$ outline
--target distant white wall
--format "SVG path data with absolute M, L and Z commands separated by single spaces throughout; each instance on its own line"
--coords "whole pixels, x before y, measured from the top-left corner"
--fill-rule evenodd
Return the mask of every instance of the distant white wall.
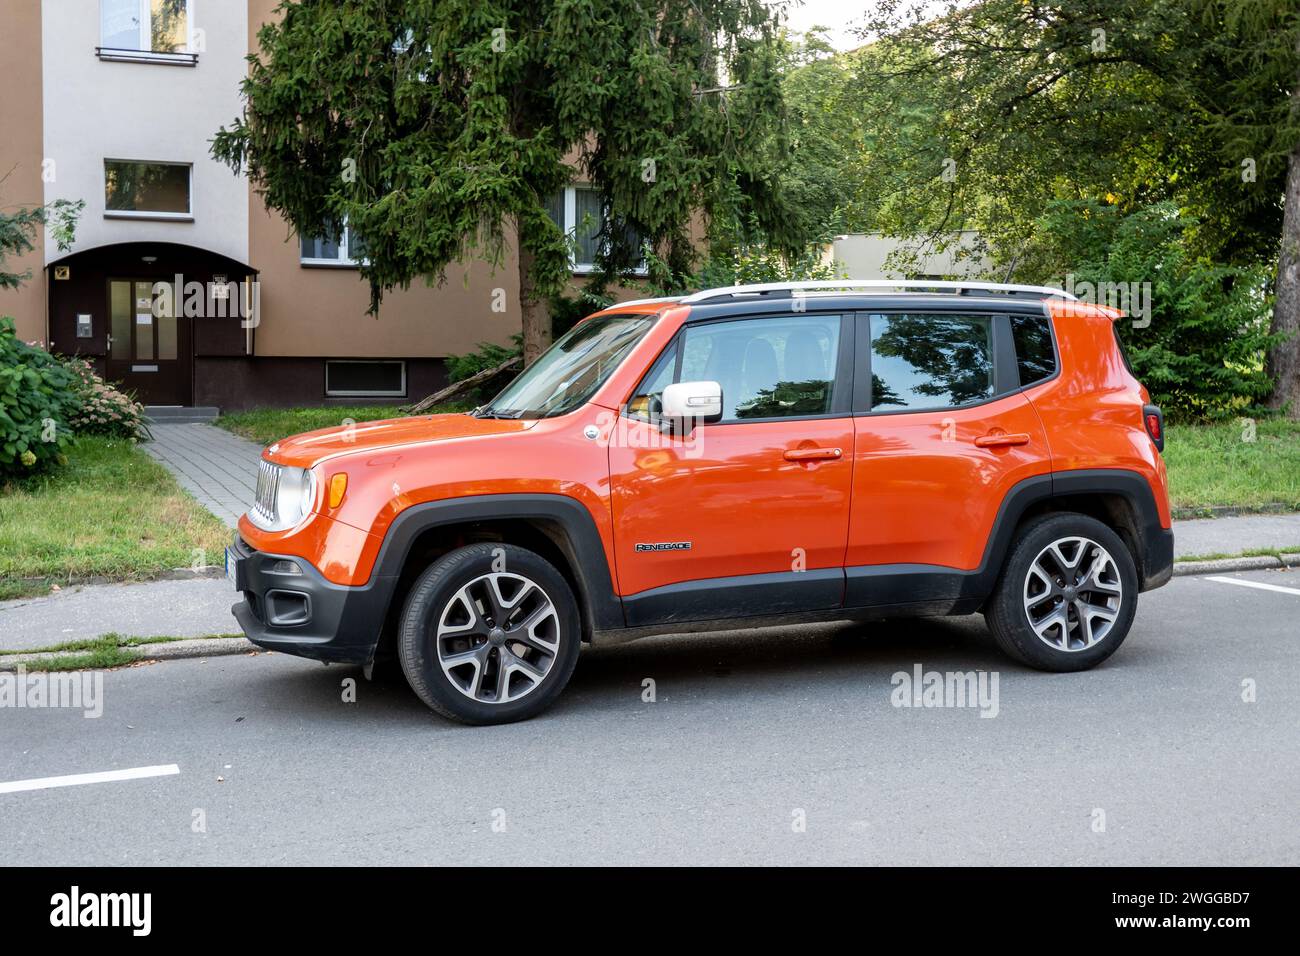
M 957 248 L 969 250 L 973 247 L 977 234 L 971 230 L 959 234 L 957 247 L 943 252 L 934 252 L 921 257 L 916 268 L 905 271 L 887 266 L 887 258 L 897 250 L 910 247 L 909 241 L 875 234 L 855 234 L 836 237 L 832 247 L 832 257 L 835 267 L 851 279 L 905 279 L 910 275 L 972 277 L 981 274 L 991 266 L 981 257 L 968 257 L 957 261 Z
M 217 129 L 242 113 L 238 86 L 245 75 L 248 38 L 247 3 L 242 0 L 191 0 L 191 25 L 203 32 L 204 48 L 195 67 L 101 61 L 94 52 L 100 40 L 100 0 L 42 0 L 44 135 L 44 157 L 53 164 L 54 181 L 45 183 L 45 201 L 61 198 L 86 200 L 71 253 L 117 242 L 156 241 L 183 243 L 221 253 L 242 262 L 249 262 L 249 196 L 247 182 L 209 156 L 209 142 Z M 105 219 L 103 159 L 107 158 L 193 163 L 192 222 Z M 45 249 L 46 264 L 65 255 L 50 242 Z

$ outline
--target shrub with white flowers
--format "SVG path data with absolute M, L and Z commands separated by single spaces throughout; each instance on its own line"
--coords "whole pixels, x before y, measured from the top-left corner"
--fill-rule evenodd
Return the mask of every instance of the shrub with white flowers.
M 62 359 L 64 364 L 73 376 L 79 407 L 71 414 L 70 423 L 74 433 L 141 440 L 151 437 L 146 424 L 143 405 L 135 401 L 132 395 L 107 384 L 95 371 L 88 360 L 72 357 Z

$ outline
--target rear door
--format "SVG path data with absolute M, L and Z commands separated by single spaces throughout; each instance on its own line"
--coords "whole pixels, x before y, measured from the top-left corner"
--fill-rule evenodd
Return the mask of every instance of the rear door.
M 937 311 L 862 314 L 857 317 L 857 337 L 853 501 L 846 561 L 848 606 L 947 601 L 963 594 L 964 579 L 981 568 L 1002 501 L 1020 481 L 1050 481 L 1051 461 L 1044 429 L 1034 408 L 1022 394 L 1008 315 Z
M 838 607 L 843 599 L 843 559 L 847 540 L 853 464 L 851 397 L 853 317 L 839 314 L 782 314 L 687 324 L 656 361 L 628 403 L 609 447 L 618 578 L 629 625 L 747 616 Z M 655 421 L 659 396 L 668 383 L 702 380 L 721 383 L 724 412 L 719 422 L 698 425 L 687 435 L 666 434 Z

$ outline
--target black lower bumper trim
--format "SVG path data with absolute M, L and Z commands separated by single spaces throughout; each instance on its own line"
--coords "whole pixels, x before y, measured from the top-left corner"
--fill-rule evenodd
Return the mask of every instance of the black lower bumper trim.
M 302 558 L 258 552 L 237 536 L 231 550 L 236 563 L 235 577 L 244 599 L 232 607 L 232 613 L 249 640 L 263 648 L 317 660 L 364 664 L 371 659 L 381 634 L 392 581 L 377 577 L 361 588 L 334 584 Z M 299 573 L 285 573 L 286 561 L 297 567 Z

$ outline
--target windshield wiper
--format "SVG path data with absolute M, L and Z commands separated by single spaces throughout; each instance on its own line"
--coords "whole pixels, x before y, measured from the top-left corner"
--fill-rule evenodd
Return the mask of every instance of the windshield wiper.
M 496 411 L 489 409 L 480 409 L 475 411 L 475 417 L 486 418 L 512 420 L 520 418 L 528 412 L 528 409 Z

